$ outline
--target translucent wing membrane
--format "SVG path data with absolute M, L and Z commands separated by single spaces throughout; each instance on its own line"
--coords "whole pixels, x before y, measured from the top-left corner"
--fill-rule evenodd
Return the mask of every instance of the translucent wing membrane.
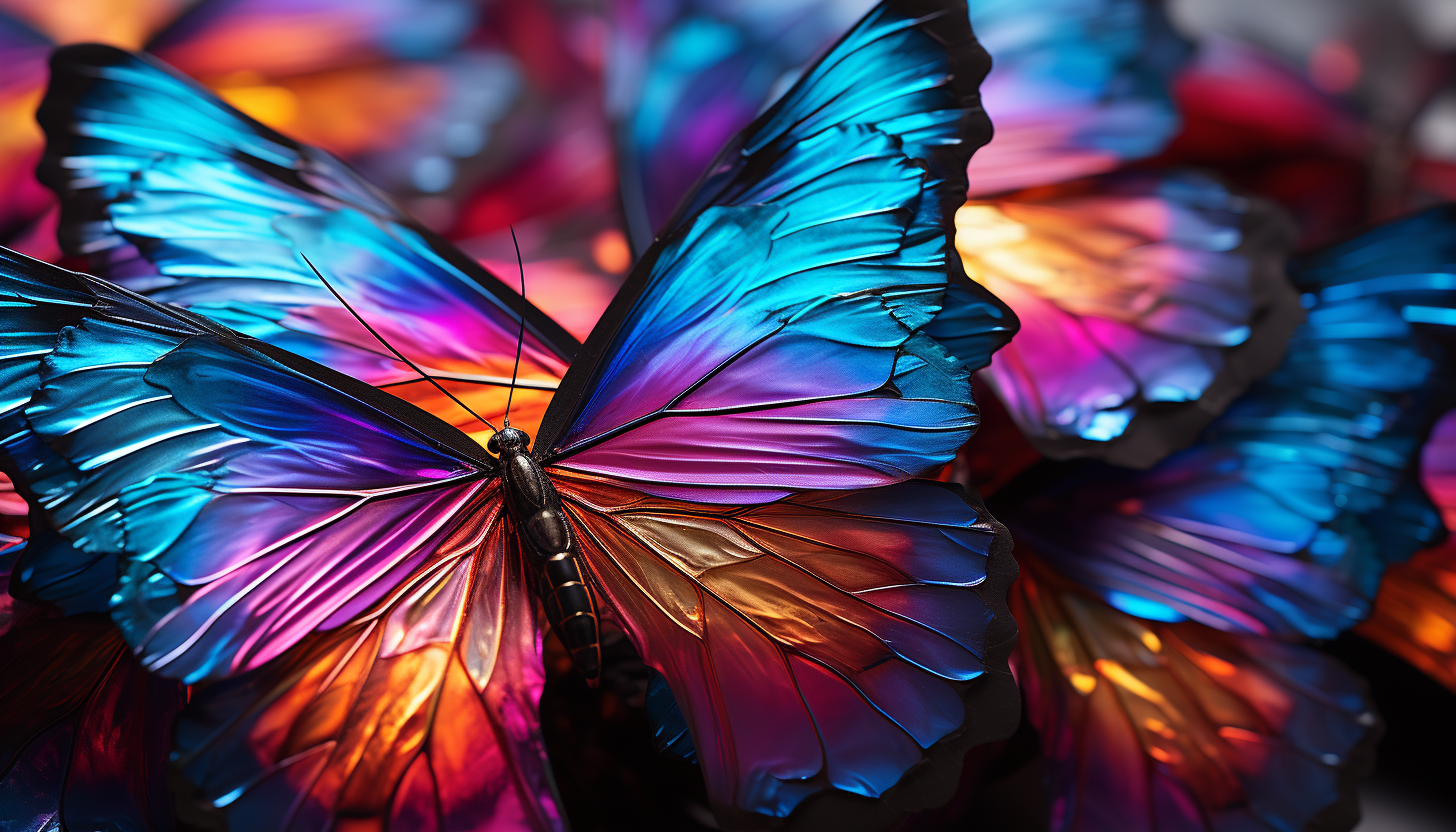
M 152 59 L 97 45 L 59 49 L 52 62 L 53 80 L 39 117 L 49 140 L 39 176 L 63 198 L 60 236 L 68 253 L 86 255 L 98 273 L 155 301 L 184 306 L 233 328 L 400 395 L 463 428 L 485 430 L 387 350 L 332 296 L 299 256 L 301 252 L 381 336 L 489 420 L 501 416 L 507 395 L 522 304 L 515 292 L 441 238 L 425 230 L 336 159 L 258 124 Z M 515 422 L 533 428 L 577 346 L 574 340 L 544 314 L 526 304 L 526 331 Z
M 1394 223 L 1347 243 L 1299 261 L 1293 275 L 1308 310 L 1308 320 L 1296 333 L 1278 370 L 1237 401 L 1209 430 L 1200 444 L 1140 473 L 1094 465 L 1060 475 L 1058 484 L 1042 491 L 1031 485 L 1006 518 L 1012 529 L 1059 569 L 1131 614 L 1161 620 L 1193 619 L 1224 630 L 1262 634 L 1330 637 L 1364 618 L 1386 564 L 1404 559 L 1442 534 L 1440 520 L 1414 478 L 1416 455 L 1449 387 L 1444 351 L 1420 322 L 1451 323 L 1456 281 L 1449 272 L 1456 230 L 1452 209 L 1442 207 Z
M 968 378 L 1014 330 L 1014 317 L 946 260 L 951 214 L 962 198 L 964 161 L 987 134 L 973 88 L 985 65 L 958 4 L 891 3 L 876 8 L 767 112 L 728 145 L 660 242 L 651 249 L 592 335 L 543 423 L 537 454 L 581 471 L 623 478 L 654 494 L 719 503 L 769 501 L 799 489 L 874 487 L 925 473 L 949 461 L 976 425 Z
M 1030 567 L 1013 589 L 1012 608 L 1023 628 L 1013 661 L 1047 762 L 1053 831 L 1122 829 L 1131 832 L 1239 832 L 1351 827 L 1358 819 L 1354 784 L 1371 768 L 1378 721 L 1362 681 L 1335 660 L 1313 649 L 1247 636 L 1227 634 L 1190 622 L 1170 625 L 1138 620 L 1073 589 L 1041 568 L 1018 545 L 1018 557 Z
M 205 688 L 190 704 L 177 727 L 177 765 L 195 787 L 205 811 L 231 830 L 306 830 L 367 823 L 379 828 L 445 832 L 564 831 L 538 726 L 538 703 L 543 679 L 535 606 L 519 554 L 513 547 L 498 504 L 458 529 L 429 568 L 420 570 L 376 608 L 343 627 L 309 637 L 287 655 L 257 672 Z
M 984 374 L 1024 433 L 1042 452 L 1057 459 L 1089 454 L 1118 464 L 1146 467 L 1191 440 L 1252 381 L 1274 369 L 1302 312 L 1283 269 L 1294 236 L 1281 211 L 1271 204 L 1240 196 L 1199 174 L 1171 173 L 1158 175 L 1117 174 L 968 202 L 957 214 L 957 246 L 967 273 L 1013 307 L 1023 324 L 1016 340 L 998 353 Z
M 7 451 L 15 477 L 52 534 L 29 544 L 18 569 L 26 592 L 45 600 L 103 599 L 148 668 L 191 681 L 260 665 L 317 627 L 338 625 L 367 606 L 427 557 L 481 491 L 491 463 L 463 434 L 377 390 L 178 310 L 162 307 L 97 280 L 8 254 L 0 265 L 0 292 L 7 300 L 7 331 L 0 339 L 0 380 Z
M 123 829 L 138 832 L 167 832 L 174 828 L 172 801 L 165 784 L 172 723 L 184 700 L 183 689 L 177 682 L 145 674 L 112 623 L 99 614 L 58 618 L 34 614 L 0 638 L 0 816 L 9 828 L 78 832 L 95 829 Z
M 714 803 L 731 819 L 735 810 L 785 816 L 809 795 L 832 788 L 877 798 L 924 758 L 938 753 L 941 766 L 968 745 L 1009 729 L 1014 710 L 995 705 L 1009 680 L 1000 669 L 1014 629 L 1000 601 L 1014 571 L 995 523 L 957 488 L 923 480 L 857 492 L 810 492 L 747 508 L 711 506 L 648 496 L 602 479 L 550 468 L 580 541 L 589 576 L 648 663 L 664 675 L 685 718 Z

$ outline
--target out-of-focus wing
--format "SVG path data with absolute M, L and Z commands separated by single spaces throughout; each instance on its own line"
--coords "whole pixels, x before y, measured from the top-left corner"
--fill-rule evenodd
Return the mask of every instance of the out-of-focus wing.
M 1018 544 L 1018 557 L 1027 568 L 1012 592 L 1012 608 L 1022 630 L 1013 662 L 1047 763 L 1053 831 L 1076 832 L 1116 829 L 1128 832 L 1275 832 L 1314 828 L 1349 829 L 1358 819 L 1355 786 L 1372 765 L 1378 720 L 1361 679 L 1332 658 L 1310 648 L 1255 637 L 1229 634 L 1189 622 L 1171 625 L 1138 620 L 1076 590 L 1038 564 Z

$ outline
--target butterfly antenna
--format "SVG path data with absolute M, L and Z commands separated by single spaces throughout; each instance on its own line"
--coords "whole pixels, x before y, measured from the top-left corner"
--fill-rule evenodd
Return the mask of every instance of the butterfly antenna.
M 523 262 L 513 225 L 510 229 L 514 248 L 517 256 L 521 288 L 521 299 L 520 322 L 514 368 L 503 420 L 506 427 L 510 427 L 509 412 L 511 403 L 516 385 L 523 344 L 526 312 L 526 292 Z
M 343 297 L 328 281 L 307 257 L 300 252 L 299 255 L 328 290 L 361 325 L 380 343 L 399 359 L 406 364 L 424 379 L 477 420 L 494 431 L 499 431 L 493 424 L 479 415 L 462 401 L 446 389 L 435 379 L 429 375 L 385 340 Z

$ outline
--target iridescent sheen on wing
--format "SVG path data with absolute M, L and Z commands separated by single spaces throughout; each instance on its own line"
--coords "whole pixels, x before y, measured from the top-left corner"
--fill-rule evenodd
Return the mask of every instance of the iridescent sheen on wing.
M 613 32 L 608 61 L 608 101 L 617 124 L 622 195 L 634 245 L 643 251 L 728 138 L 748 124 L 786 86 L 816 52 L 847 30 L 872 4 L 866 0 L 796 0 L 779 3 L 737 3 L 720 0 L 680 0 L 668 3 L 618 0 L 611 4 Z
M 1141 473 L 1092 464 L 1056 475 L 1057 483 L 1024 499 L 1007 523 L 1055 567 L 1128 613 L 1156 620 L 1192 619 L 1223 630 L 1264 635 L 1331 637 L 1365 617 L 1386 564 L 1405 559 L 1443 533 L 1439 517 L 1415 479 L 1417 454 L 1450 383 L 1442 330 L 1456 321 L 1456 281 L 1449 268 L 1456 250 L 1456 209 L 1444 207 L 1423 212 L 1297 261 L 1292 274 L 1308 311 L 1307 322 L 1295 333 L 1280 367 L 1231 406 L 1196 445 Z
M 1192 622 L 1169 624 L 1139 620 L 1080 592 L 1053 575 L 1018 544 L 1018 556 L 1026 567 L 1012 594 L 1012 607 L 1022 629 L 1013 661 L 1048 767 L 1047 779 L 1054 832 L 1116 830 L 1159 832 L 1308 829 L 1316 818 L 1328 828 L 1351 828 L 1359 817 L 1353 785 L 1371 767 L 1378 720 L 1362 681 L 1337 661 L 1311 648 L 1218 631 Z
M 880 6 L 761 117 L 732 141 L 644 259 L 583 350 L 600 361 L 573 365 L 562 389 L 589 387 L 589 396 L 548 411 L 537 446 L 575 470 L 628 479 L 648 493 L 718 503 L 770 501 L 794 490 L 874 487 L 929 473 L 950 460 L 975 427 L 968 377 L 1014 332 L 1014 317 L 996 300 L 957 276 L 946 258 L 948 210 L 960 202 L 962 165 L 986 133 L 973 90 L 984 60 L 954 6 L 917 21 L 898 6 Z
M 484 438 L 489 431 L 390 353 L 334 296 L 335 291 L 389 343 L 487 419 L 498 422 L 508 396 L 522 304 L 518 295 L 452 246 L 420 227 L 390 200 L 330 155 L 267 129 L 154 61 L 105 47 L 85 46 L 59 50 L 53 61 L 53 82 L 39 117 L 48 134 L 48 150 L 39 175 L 61 195 L 64 209 L 60 234 L 68 252 L 87 255 L 98 273 L 160 302 L 187 307 L 231 327 L 399 395 Z M 534 429 L 577 343 L 541 312 L 528 307 L 515 414 L 517 425 Z M 313 275 L 316 267 L 334 291 Z
M 990 518 L 957 487 L 919 480 L 863 491 L 805 492 L 753 507 L 712 506 L 651 497 L 606 479 L 549 468 L 580 537 L 591 577 L 645 660 L 664 675 L 686 722 L 715 807 L 786 816 L 807 796 L 831 788 L 878 798 L 945 737 L 969 724 L 986 726 L 999 716 L 981 707 L 1007 681 L 991 664 L 1013 631 L 1000 603 L 1010 564 L 1005 541 Z M 786 610 L 815 609 L 812 619 Z
M 1209 178 L 1185 171 L 1160 174 L 1116 174 L 970 201 L 957 212 L 957 246 L 967 273 L 1014 309 L 1023 324 L 1015 340 L 996 354 L 983 374 L 1023 432 L 1040 451 L 1056 459 L 1090 454 L 1118 464 L 1146 467 L 1193 437 L 1255 379 L 1274 369 L 1302 312 L 1283 271 L 1293 233 L 1275 206 L 1238 195 Z
M 1168 86 L 1190 50 L 1171 28 L 1160 4 L 1134 0 L 976 0 L 969 5 L 976 35 L 994 58 L 993 68 L 982 87 L 983 103 L 997 130 L 994 139 L 971 160 L 969 168 L 970 195 L 977 196 L 1059 182 L 1112 170 L 1125 162 L 1157 154 L 1178 128 L 1179 119 Z

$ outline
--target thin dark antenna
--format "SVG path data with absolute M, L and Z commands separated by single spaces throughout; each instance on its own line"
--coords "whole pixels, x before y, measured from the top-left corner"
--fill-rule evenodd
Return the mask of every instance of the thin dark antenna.
M 526 311 L 526 293 L 523 262 L 513 226 L 509 226 L 518 261 L 521 287 L 521 299 L 520 322 L 517 347 L 511 383 L 505 410 L 504 425 L 510 427 L 509 412 L 512 399 L 517 380 L 524 335 Z
M 300 252 L 299 255 L 329 291 L 360 324 L 380 343 L 422 377 L 473 417 L 494 431 L 499 431 L 493 424 L 479 415 L 386 341 L 334 288 L 307 257 Z

